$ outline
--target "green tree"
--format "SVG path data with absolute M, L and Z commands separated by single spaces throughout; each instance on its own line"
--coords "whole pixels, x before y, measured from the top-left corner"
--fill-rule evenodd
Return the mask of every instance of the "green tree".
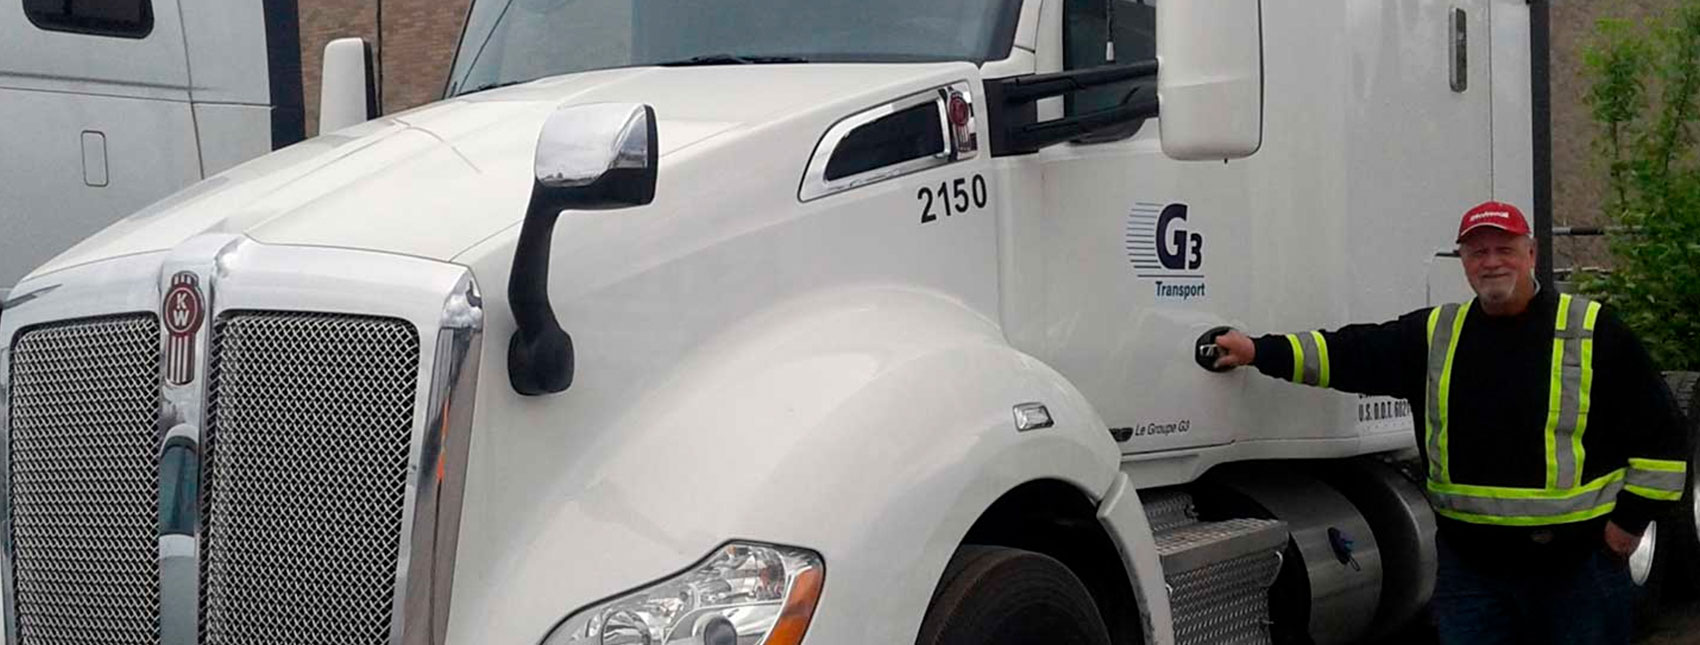
M 1693 129 L 1700 114 L 1700 0 L 1686 0 L 1663 16 L 1638 25 L 1618 20 L 1603 20 L 1584 59 L 1592 82 L 1587 99 L 1594 120 L 1601 126 L 1595 147 L 1609 178 L 1605 214 L 1619 226 L 1608 238 L 1614 266 L 1610 272 L 1586 274 L 1579 279 L 1581 290 L 1611 304 L 1619 317 L 1638 333 L 1655 360 L 1666 370 L 1700 370 L 1700 161 Z

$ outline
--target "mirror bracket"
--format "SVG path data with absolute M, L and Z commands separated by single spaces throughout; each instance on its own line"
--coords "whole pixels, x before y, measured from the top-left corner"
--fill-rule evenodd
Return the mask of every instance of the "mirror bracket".
M 1028 155 L 1051 145 L 1075 139 L 1122 124 L 1156 116 L 1160 108 L 1154 96 L 1085 114 L 1042 122 L 1037 121 L 1037 102 L 1043 99 L 1127 81 L 1153 79 L 1158 75 L 1159 61 L 1148 60 L 1120 65 L 1109 65 L 1085 69 L 987 80 L 986 85 L 992 156 Z

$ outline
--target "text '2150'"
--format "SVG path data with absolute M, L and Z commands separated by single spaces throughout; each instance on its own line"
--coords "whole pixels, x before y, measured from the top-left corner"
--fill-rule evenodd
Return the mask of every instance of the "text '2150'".
M 926 224 L 937 220 L 940 213 L 947 217 L 985 208 L 989 201 L 988 186 L 983 176 L 977 174 L 970 178 L 958 178 L 954 180 L 940 183 L 936 188 L 924 186 L 917 191 L 917 201 L 921 203 L 921 223 Z

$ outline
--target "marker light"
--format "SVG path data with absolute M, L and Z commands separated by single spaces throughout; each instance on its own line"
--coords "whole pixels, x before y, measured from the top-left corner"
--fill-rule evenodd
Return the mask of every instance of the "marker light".
M 609 601 L 581 609 L 557 625 L 544 640 L 542 645 L 735 645 L 753 643 L 768 645 L 799 645 L 813 616 L 824 583 L 824 565 L 819 555 L 800 549 L 734 542 L 720 548 L 704 560 L 683 573 Z
M 971 114 L 971 110 L 970 106 L 964 97 L 958 93 L 952 92 L 948 104 L 948 117 L 951 123 L 954 127 L 961 128 L 968 125 Z

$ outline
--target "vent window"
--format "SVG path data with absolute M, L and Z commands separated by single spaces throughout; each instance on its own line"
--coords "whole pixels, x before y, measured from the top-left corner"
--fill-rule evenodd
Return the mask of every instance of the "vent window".
M 845 137 L 827 164 L 824 175 L 829 182 L 911 160 L 945 153 L 945 144 L 938 106 L 931 101 L 895 113 L 858 127 Z

